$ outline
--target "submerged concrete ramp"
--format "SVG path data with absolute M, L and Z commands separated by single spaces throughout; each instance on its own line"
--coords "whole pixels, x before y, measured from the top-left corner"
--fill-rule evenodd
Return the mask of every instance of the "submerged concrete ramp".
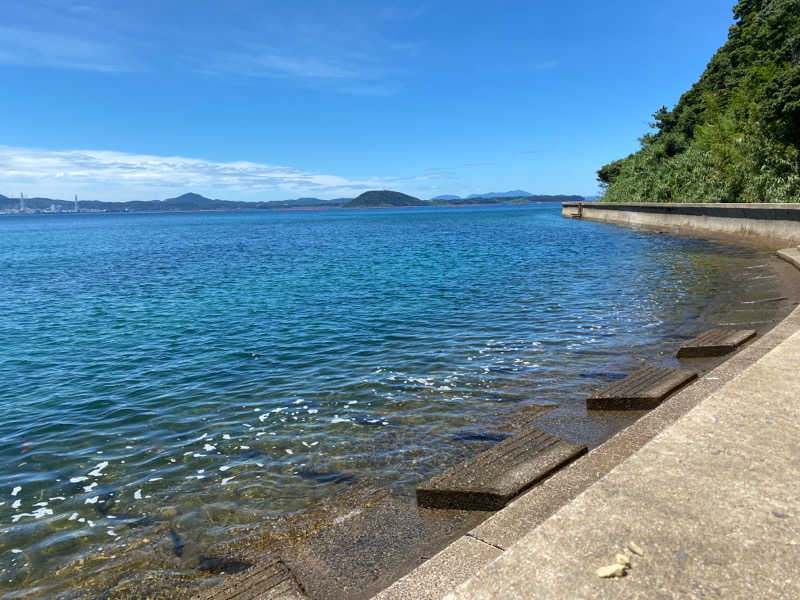
M 528 533 L 476 575 L 445 596 L 447 600 L 515 599 L 726 598 L 767 599 L 800 598 L 800 331 L 788 337 L 561 509 Z M 596 569 L 615 563 L 615 555 L 627 547 L 640 549 L 641 555 L 629 551 L 632 563 L 621 578 L 599 578 Z
M 268 560 L 243 572 L 228 578 L 221 584 L 193 598 L 193 600 L 308 600 L 290 569 L 283 562 L 279 557 L 275 556 Z

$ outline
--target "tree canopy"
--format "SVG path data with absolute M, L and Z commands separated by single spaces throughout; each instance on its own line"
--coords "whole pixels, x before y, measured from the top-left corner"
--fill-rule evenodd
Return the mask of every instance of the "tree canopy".
M 800 0 L 742 0 L 733 7 L 735 22 L 729 31 L 728 41 L 716 52 L 698 81 L 684 94 L 672 110 L 662 107 L 653 114 L 652 131 L 642 136 L 640 151 L 604 166 L 598 172 L 598 180 L 606 188 L 602 200 L 617 202 L 800 202 Z

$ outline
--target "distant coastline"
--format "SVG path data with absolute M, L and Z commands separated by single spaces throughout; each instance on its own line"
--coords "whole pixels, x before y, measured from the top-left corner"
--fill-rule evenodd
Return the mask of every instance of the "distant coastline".
M 437 197 L 430 200 L 424 200 L 390 190 L 373 190 L 364 193 L 355 198 L 339 198 L 327 200 L 315 198 L 303 198 L 280 201 L 258 202 L 232 201 L 208 198 L 197 193 L 189 193 L 163 200 L 114 202 L 94 200 L 69 201 L 42 197 L 26 198 L 11 198 L 0 194 L 0 213 L 5 214 L 126 213 L 209 212 L 223 212 L 249 210 L 313 210 L 351 208 L 390 208 L 436 206 L 462 206 L 543 203 L 581 202 L 589 199 L 576 195 L 536 195 L 518 190 L 504 193 L 474 194 L 464 198 L 456 196 Z

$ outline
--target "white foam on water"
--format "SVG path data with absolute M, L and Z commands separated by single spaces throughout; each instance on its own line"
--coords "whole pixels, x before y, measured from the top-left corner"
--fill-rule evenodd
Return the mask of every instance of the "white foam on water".
M 89 472 L 88 475 L 94 477 L 99 477 L 103 475 L 102 471 L 109 465 L 108 461 L 104 461 L 99 463 L 94 470 Z
M 11 494 L 12 497 L 16 496 L 22 491 L 22 487 L 20 486 L 15 486 L 12 491 Z
M 231 477 L 222 478 L 221 485 L 225 485 L 229 482 L 235 478 L 235 476 L 231 476 Z
M 21 500 L 19 498 L 12 503 L 11 507 L 15 509 L 19 508 L 21 504 Z
M 142 498 L 142 489 L 139 489 L 134 492 L 134 499 L 139 500 L 143 499 Z
M 161 477 L 156 477 L 148 479 L 148 482 L 153 482 L 158 481 L 164 479 Z
M 223 434 L 223 436 L 222 436 L 224 440 L 230 440 L 231 438 L 232 437 L 228 434 Z
M 351 420 L 345 418 L 341 418 L 337 415 L 334 415 L 330 422 L 333 423 L 349 423 L 350 421 Z
M 57 497 L 52 497 L 48 499 L 51 501 L 60 500 L 64 500 L 67 498 L 60 496 L 55 496 Z
M 232 467 L 229 465 L 226 465 L 219 467 L 219 470 L 224 472 L 225 471 L 229 470 Z
M 85 500 L 85 504 L 94 504 L 98 502 L 99 498 L 99 496 L 96 496 L 88 498 Z
M 216 446 L 209 444 L 205 444 L 203 448 L 203 450 L 209 452 L 215 450 L 216 450 Z
M 85 492 L 89 492 L 93 490 L 99 484 L 96 482 L 94 482 L 89 485 L 83 487 L 84 491 Z
M 290 455 L 294 454 L 292 453 L 294 452 L 290 449 L 286 449 L 285 452 Z
M 73 512 L 68 519 L 69 521 L 73 521 L 77 519 L 78 518 L 78 514 L 77 512 Z
M 251 446 L 241 445 L 239 447 L 240 450 L 249 450 Z

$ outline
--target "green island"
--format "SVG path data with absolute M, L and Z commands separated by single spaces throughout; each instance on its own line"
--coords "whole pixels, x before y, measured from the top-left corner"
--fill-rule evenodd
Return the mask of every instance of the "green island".
M 716 52 L 698 81 L 684 94 L 672 111 L 663 106 L 654 114 L 653 131 L 640 137 L 641 148 L 633 154 L 605 165 L 598 172 L 598 180 L 605 189 L 601 200 L 608 202 L 800 202 L 800 5 L 797 0 L 742 0 L 733 8 L 735 23 L 730 29 L 727 42 Z

